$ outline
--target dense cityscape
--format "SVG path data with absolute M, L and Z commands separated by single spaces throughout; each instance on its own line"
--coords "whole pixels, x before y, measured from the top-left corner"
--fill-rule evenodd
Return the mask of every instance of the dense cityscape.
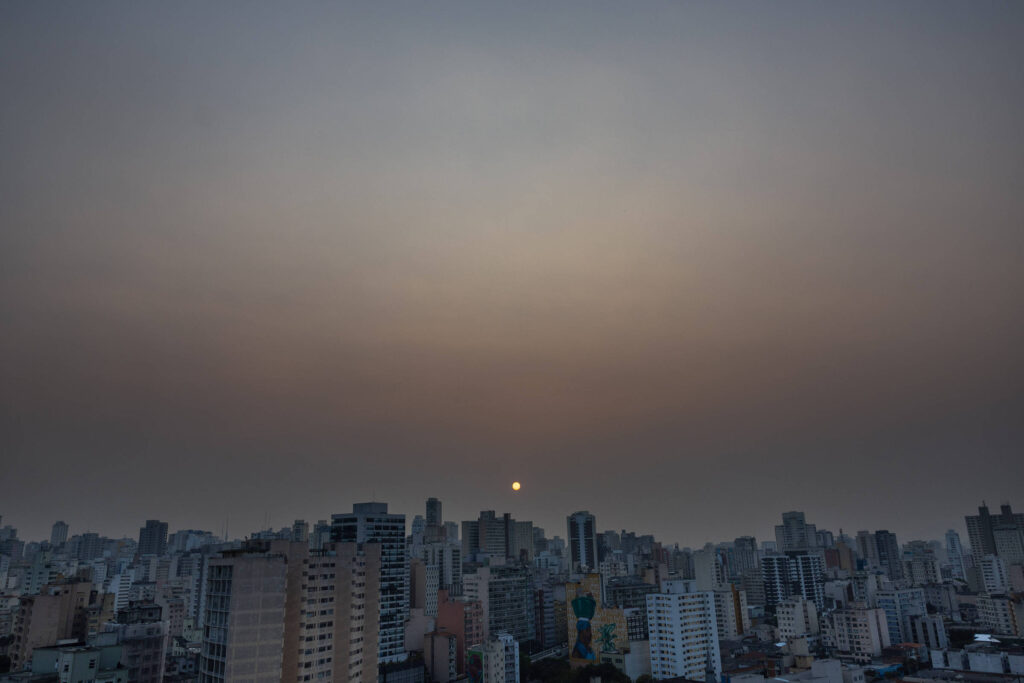
M 0 0 L 0 683 L 1024 683 L 1024 0 L 382 0 Z
M 983 683 L 1024 674 L 1024 516 L 1006 504 L 965 515 L 967 542 L 952 528 L 940 540 L 901 540 L 885 529 L 849 531 L 818 528 L 800 511 L 783 512 L 773 540 L 744 536 L 694 549 L 666 544 L 641 531 L 602 530 L 594 513 L 574 511 L 557 534 L 491 509 L 461 523 L 444 519 L 442 501 L 431 497 L 412 519 L 381 502 L 355 503 L 349 512 L 225 540 L 210 530 L 170 529 L 165 521 L 146 520 L 136 538 L 108 538 L 93 532 L 73 533 L 73 522 L 56 521 L 48 540 L 21 539 L 12 525 L 0 527 L 0 681 L 167 683 L 238 681 L 379 681 L 383 683 L 470 681 L 701 681 L 705 683 L 861 683 L 879 678 L 956 680 Z

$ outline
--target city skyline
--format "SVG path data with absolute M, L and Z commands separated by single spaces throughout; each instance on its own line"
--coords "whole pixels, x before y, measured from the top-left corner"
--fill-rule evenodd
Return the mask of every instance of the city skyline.
M 63 522 L 69 526 L 65 533 L 69 537 L 83 533 L 97 533 L 106 538 L 138 538 L 148 522 L 156 521 L 165 524 L 168 532 L 195 530 L 208 531 L 222 538 L 225 525 L 228 532 L 226 540 L 241 540 L 263 531 L 276 531 L 290 527 L 298 520 L 312 525 L 319 521 L 331 522 L 332 516 L 343 514 L 354 504 L 381 503 L 388 505 L 389 512 L 405 515 L 406 531 L 411 534 L 413 519 L 417 516 L 424 517 L 425 505 L 409 510 L 403 509 L 385 500 L 353 501 L 332 513 L 270 521 L 265 524 L 239 531 L 232 527 L 229 520 L 223 520 L 218 527 L 210 524 L 178 525 L 166 517 L 151 516 L 136 523 L 128 522 L 123 533 L 111 533 L 107 530 L 75 525 L 75 520 L 64 517 L 45 524 L 45 532 L 36 537 L 25 531 L 36 525 L 20 525 L 18 518 L 5 513 L 0 513 L 0 521 L 17 529 L 20 536 L 27 541 L 41 541 L 49 538 L 53 524 Z M 968 528 L 965 523 L 965 516 L 977 513 L 977 505 L 950 519 L 942 531 L 931 534 L 914 535 L 906 532 L 893 520 L 883 521 L 882 525 L 830 527 L 805 510 L 796 510 L 819 529 L 831 532 L 838 538 L 841 532 L 854 539 L 858 532 L 885 530 L 894 533 L 902 545 L 914 540 L 942 541 L 949 529 L 955 531 L 964 545 L 968 547 Z M 665 547 L 679 546 L 700 549 L 706 543 L 732 543 L 736 538 L 753 535 L 760 547 L 763 541 L 776 541 L 775 530 L 780 516 L 791 511 L 778 511 L 763 521 L 763 533 L 752 528 L 723 536 L 688 542 L 659 534 L 647 528 L 633 528 L 612 523 L 605 524 L 602 517 L 588 510 L 597 519 L 596 528 L 598 534 L 608 531 L 620 532 L 627 531 L 642 535 L 652 535 Z M 554 520 L 550 525 L 531 517 L 528 509 L 513 510 L 492 508 L 499 515 L 508 512 L 513 518 L 522 519 L 544 530 L 546 538 L 560 537 L 568 544 L 566 518 L 580 511 L 566 512 L 560 523 Z M 464 517 L 444 514 L 445 521 L 460 525 L 465 521 L 476 519 L 480 512 L 489 510 L 485 507 Z M 1014 501 L 980 501 L 997 512 L 1001 504 L 1014 506 Z M 452 504 L 442 500 L 447 512 Z
M 823 529 L 894 529 L 902 540 L 940 537 L 984 501 L 1024 506 L 1024 314 L 1024 186 L 1023 4 L 1015 3 L 699 4 L 517 3 L 500 6 L 453 2 L 295 8 L 260 2 L 237 4 L 7 2 L 0 12 L 0 513 L 28 536 L 44 538 L 56 519 L 125 534 L 149 517 L 188 527 L 247 529 L 326 517 L 375 498 L 412 517 L 432 494 L 445 501 L 447 519 L 462 520 L 492 508 L 564 533 L 564 515 L 590 509 L 601 527 L 636 529 L 688 545 L 768 533 L 780 511 L 802 510 Z

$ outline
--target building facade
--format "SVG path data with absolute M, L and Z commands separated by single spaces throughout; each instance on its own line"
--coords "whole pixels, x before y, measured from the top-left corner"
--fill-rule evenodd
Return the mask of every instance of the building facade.
M 364 544 L 369 543 L 380 544 L 381 570 L 380 574 L 378 659 L 380 663 L 403 661 L 406 657 L 404 642 L 404 625 L 409 613 L 409 572 L 406 551 L 405 516 L 401 514 L 389 514 L 387 503 L 371 503 L 354 504 L 352 513 L 332 515 L 332 537 L 335 542 Z
M 721 666 L 714 596 L 709 592 L 697 592 L 693 581 L 665 581 L 662 585 L 661 592 L 647 595 L 647 614 L 650 648 L 651 674 L 656 679 L 682 677 L 691 680 L 705 680 L 709 668 L 720 678 Z

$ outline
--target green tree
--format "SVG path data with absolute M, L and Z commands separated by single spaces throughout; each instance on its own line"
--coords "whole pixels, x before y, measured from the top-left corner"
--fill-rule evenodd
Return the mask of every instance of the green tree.
M 550 658 L 531 663 L 529 669 L 529 681 L 541 681 L 544 683 L 571 683 L 574 679 L 572 675 L 572 671 L 568 661 L 561 659 L 554 659 Z
M 520 678 L 520 683 L 529 683 L 530 680 L 531 660 L 529 656 L 521 649 L 519 652 Z
M 632 683 L 631 679 L 613 665 L 609 663 L 603 663 L 599 665 L 589 665 L 576 670 L 575 683 L 589 683 L 591 678 L 600 676 L 602 683 Z

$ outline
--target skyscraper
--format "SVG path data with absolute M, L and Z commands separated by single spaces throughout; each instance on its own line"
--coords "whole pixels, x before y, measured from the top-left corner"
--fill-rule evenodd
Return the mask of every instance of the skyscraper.
M 1001 557 L 993 554 L 984 556 L 979 563 L 981 575 L 983 592 L 989 595 L 1003 593 L 1009 589 L 1009 581 L 1006 563 Z
M 941 571 L 938 558 L 935 553 L 934 549 L 929 543 L 922 541 L 910 541 L 904 546 L 902 555 L 903 575 L 913 585 L 917 586 L 941 583 Z
M 475 574 L 468 574 L 463 577 L 465 596 L 471 600 L 478 601 L 482 606 L 488 634 L 509 633 L 519 641 L 533 640 L 536 636 L 533 591 L 529 572 L 525 566 L 511 565 L 495 565 L 479 568 Z
M 984 503 L 978 508 L 979 514 L 965 516 L 965 520 L 968 531 L 971 552 L 977 560 L 986 555 L 993 555 L 998 554 L 994 527 L 999 526 L 1003 528 L 1024 528 L 1024 513 L 1013 513 L 1011 506 L 1007 504 L 1001 506 L 1000 515 L 991 515 L 988 506 Z
M 779 552 L 802 551 L 817 547 L 816 525 L 806 523 L 805 513 L 798 511 L 783 512 L 782 519 L 783 523 L 775 527 L 777 547 Z
M 876 540 L 873 534 L 866 530 L 857 531 L 856 542 L 857 552 L 866 567 L 878 567 L 878 556 Z
M 405 516 L 401 514 L 389 514 L 387 503 L 370 502 L 354 504 L 352 513 L 333 514 L 332 537 L 335 542 L 354 542 L 361 546 L 367 543 L 380 543 L 381 549 L 378 661 L 384 663 L 403 661 L 406 657 L 404 642 L 404 625 L 409 613 L 409 571 L 406 550 Z
M 86 532 L 79 537 L 77 557 L 80 561 L 87 562 L 102 556 L 103 552 L 103 541 L 96 532 Z
M 735 539 L 734 544 L 734 563 L 730 568 L 731 574 L 735 577 L 741 577 L 746 571 L 758 568 L 758 556 L 757 543 L 755 538 L 751 536 L 743 536 Z
M 571 561 L 573 569 L 584 571 L 597 569 L 598 563 L 596 523 L 595 516 L 586 511 L 580 511 L 566 517 L 568 530 L 567 536 L 571 555 Z
M 461 594 L 462 578 L 462 556 L 460 543 L 453 541 L 439 541 L 425 544 L 422 548 L 422 558 L 426 566 L 438 566 L 438 587 L 447 590 L 452 594 Z
M 376 544 L 337 543 L 311 552 L 307 543 L 284 540 L 247 541 L 242 548 L 224 551 L 209 560 L 203 592 L 203 642 L 199 668 L 199 683 L 306 681 L 338 682 L 375 680 L 377 671 L 377 629 L 380 564 L 380 546 Z
M 709 592 L 697 592 L 693 581 L 663 581 L 661 592 L 647 595 L 647 611 L 649 632 L 651 672 L 655 679 L 681 677 L 694 681 L 705 680 L 709 667 L 718 678 L 721 674 L 721 664 L 714 596 Z
M 155 555 L 159 556 L 166 553 L 167 546 L 168 524 L 157 520 L 147 520 L 144 527 L 140 529 L 138 551 L 138 555 Z
M 903 578 L 903 568 L 900 550 L 896 535 L 886 530 L 877 530 L 874 534 L 876 545 L 879 566 L 885 570 L 890 579 L 897 580 Z
M 823 557 L 816 553 L 799 553 L 790 556 L 790 574 L 793 587 L 791 595 L 799 595 L 808 600 L 813 601 L 820 610 L 824 609 L 824 577 L 825 569 Z
M 53 524 L 50 539 L 50 544 L 55 547 L 62 546 L 67 540 L 69 525 L 63 521 L 58 521 Z
M 295 520 L 292 526 L 291 539 L 294 542 L 309 543 L 309 524 L 303 520 Z
M 711 591 L 724 587 L 726 580 L 725 569 L 722 564 L 720 556 L 709 542 L 703 549 L 693 552 L 692 557 L 697 591 Z
M 432 497 L 427 499 L 426 504 L 425 533 L 425 542 L 432 543 L 444 540 L 445 531 L 442 510 L 442 504 L 439 499 Z
M 950 529 L 946 532 L 945 537 L 947 557 L 949 563 L 951 567 L 951 574 L 954 579 L 965 580 L 966 574 L 963 556 L 964 552 L 959 535 L 955 530 Z
M 765 607 L 771 608 L 790 597 L 799 596 L 813 602 L 821 609 L 824 605 L 824 588 L 823 577 L 825 569 L 822 556 L 816 553 L 768 554 L 761 559 L 761 569 L 764 586 Z
M 526 521 L 522 522 L 514 520 L 509 513 L 504 513 L 500 519 L 493 510 L 481 511 L 478 520 L 462 522 L 462 542 L 463 560 L 469 562 L 483 560 L 482 554 L 492 558 L 505 558 L 520 561 L 531 561 L 533 557 L 533 522 Z
M 771 610 L 778 604 L 790 596 L 789 559 L 786 555 L 776 553 L 763 556 L 760 563 L 761 575 L 764 588 L 764 605 Z

